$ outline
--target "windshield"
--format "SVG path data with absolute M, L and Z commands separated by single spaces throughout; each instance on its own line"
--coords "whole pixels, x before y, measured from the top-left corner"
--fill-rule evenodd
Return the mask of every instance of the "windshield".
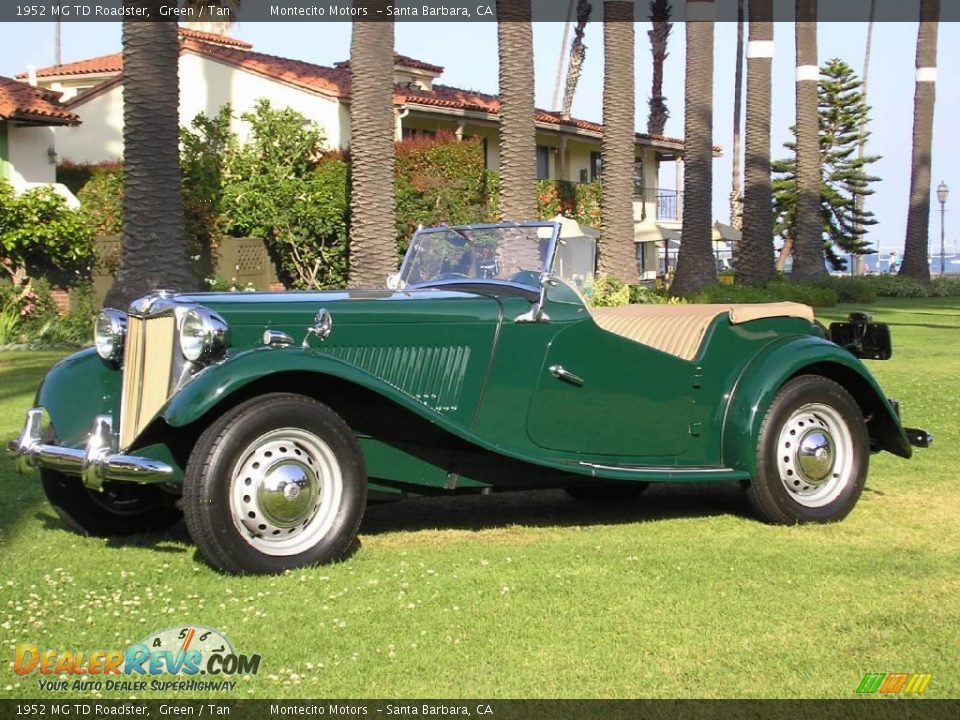
M 550 265 L 557 227 L 550 223 L 522 223 L 524 224 L 446 227 L 423 229 L 414 236 L 400 272 L 400 286 L 415 286 L 447 281 L 479 280 L 511 282 L 539 289 L 539 276 Z

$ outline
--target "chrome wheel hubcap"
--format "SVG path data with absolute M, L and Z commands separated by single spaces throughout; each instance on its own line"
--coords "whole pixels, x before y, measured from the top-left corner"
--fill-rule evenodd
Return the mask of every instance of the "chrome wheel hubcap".
M 282 428 L 263 435 L 249 446 L 236 465 L 231 477 L 230 498 L 231 512 L 235 527 L 247 543 L 264 553 L 272 555 L 294 555 L 306 551 L 326 535 L 335 520 L 342 496 L 343 482 L 339 464 L 331 448 L 315 434 L 298 428 Z
M 784 425 L 778 439 L 777 466 L 780 479 L 784 487 L 795 501 L 807 507 L 820 507 L 835 500 L 852 479 L 855 471 L 854 464 L 852 436 L 846 422 L 837 410 L 827 405 L 815 403 L 805 405 L 794 411 Z

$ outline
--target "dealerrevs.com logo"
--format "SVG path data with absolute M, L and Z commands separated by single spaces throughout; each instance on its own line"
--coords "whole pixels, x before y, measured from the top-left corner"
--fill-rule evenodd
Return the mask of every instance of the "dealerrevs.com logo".
M 224 633 L 211 628 L 190 625 L 170 628 L 154 633 L 122 650 L 103 650 L 81 651 L 44 648 L 28 643 L 18 644 L 15 649 L 14 672 L 19 676 L 39 675 L 39 689 L 49 691 L 71 690 L 143 692 L 147 690 L 162 691 L 233 690 L 237 683 L 231 676 L 258 674 L 261 658 L 259 654 L 249 655 L 238 653 Z M 184 679 L 161 679 L 171 677 Z

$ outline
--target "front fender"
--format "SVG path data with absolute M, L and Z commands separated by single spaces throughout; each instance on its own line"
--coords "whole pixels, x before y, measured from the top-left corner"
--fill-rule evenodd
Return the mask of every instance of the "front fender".
M 745 470 L 756 476 L 756 449 L 764 417 L 778 391 L 789 379 L 802 374 L 820 374 L 840 384 L 855 398 L 868 422 L 867 426 L 873 449 L 884 450 L 905 458 L 911 457 L 912 448 L 896 413 L 875 379 L 862 362 L 844 349 L 822 338 L 808 336 L 782 339 L 767 346 L 750 361 L 738 379 L 726 412 L 722 443 L 724 462 L 726 466 Z
M 231 395 L 251 383 L 273 374 L 288 372 L 309 372 L 345 380 L 367 388 L 441 425 L 454 429 L 454 423 L 388 383 L 349 363 L 317 350 L 301 348 L 278 348 L 262 347 L 236 354 L 206 369 L 171 398 L 159 414 L 172 427 L 181 427 L 196 421 Z
M 103 414 L 119 417 L 118 412 L 121 389 L 121 372 L 104 364 L 94 349 L 90 348 L 73 354 L 63 359 L 47 372 L 37 392 L 34 405 L 44 407 L 48 412 L 59 444 L 76 448 L 84 447 L 91 430 L 95 416 Z

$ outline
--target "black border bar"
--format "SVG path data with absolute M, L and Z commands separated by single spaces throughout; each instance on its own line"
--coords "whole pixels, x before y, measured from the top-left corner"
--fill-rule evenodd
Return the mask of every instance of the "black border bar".
M 262 22 L 327 22 L 392 20 L 398 22 L 496 22 L 501 15 L 506 19 L 524 15 L 525 4 L 530 3 L 532 20 L 536 22 L 562 22 L 567 20 L 568 0 L 242 0 L 239 10 L 210 11 L 209 7 L 228 5 L 214 0 L 188 15 L 182 0 L 3 0 L 0 4 L 0 22 L 56 22 L 152 20 Z M 819 0 L 816 20 L 820 22 L 866 22 L 869 18 L 870 0 Z M 919 18 L 920 0 L 876 0 L 874 20 L 878 22 L 916 22 Z M 703 19 L 712 15 L 717 22 L 736 22 L 738 0 L 702 1 L 689 4 L 691 17 Z M 791 22 L 796 19 L 796 0 L 773 0 L 771 17 L 753 19 Z M 960 22 L 960 0 L 940 0 L 940 22 Z M 613 0 L 634 5 L 634 20 L 640 22 L 649 20 L 649 0 Z M 687 0 L 671 0 L 673 21 L 682 22 L 687 18 L 688 4 Z M 591 21 L 602 22 L 604 0 L 592 0 Z
M 395 700 L 235 700 L 231 699 L 185 700 L 98 700 L 81 698 L 57 700 L 0 700 L 0 720 L 64 717 L 74 720 L 100 720 L 104 718 L 229 718 L 233 720 L 270 720 L 277 718 L 316 720 L 323 718 L 416 718 L 492 720 L 711 720 L 741 719 L 760 720 L 954 720 L 960 716 L 960 700 L 906 699 L 800 700 Z

